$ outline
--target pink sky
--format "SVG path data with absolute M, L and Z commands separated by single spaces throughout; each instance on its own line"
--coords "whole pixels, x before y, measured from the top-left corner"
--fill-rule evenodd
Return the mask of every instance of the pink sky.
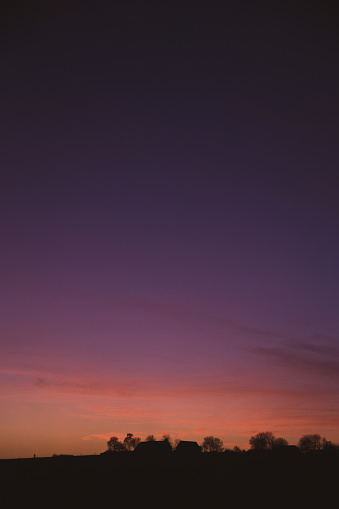
M 238 348 L 232 342 L 227 349 L 215 339 L 203 344 L 204 331 L 196 347 L 171 343 L 170 353 L 167 340 L 165 345 L 153 345 L 152 354 L 147 356 L 141 350 L 113 352 L 95 343 L 82 349 L 82 343 L 74 350 L 74 344 L 45 347 L 39 340 L 33 349 L 33 337 L 28 352 L 23 345 L 21 353 L 8 344 L 0 366 L 2 405 L 1 424 L 2 428 L 1 457 L 48 456 L 54 453 L 100 453 L 106 449 L 106 442 L 112 434 L 123 438 L 128 431 L 144 439 L 150 433 L 160 438 L 163 433 L 169 433 L 176 438 L 202 441 L 204 436 L 212 434 L 221 438 L 226 446 L 248 448 L 249 437 L 260 431 L 270 430 L 295 444 L 303 433 L 319 432 L 328 439 L 337 440 L 338 410 L 336 400 L 336 375 L 331 372 L 331 349 L 308 344 L 294 344 L 284 348 L 254 346 L 244 342 L 243 332 L 238 333 Z M 236 337 L 235 327 L 228 326 L 228 333 Z M 196 330 L 191 315 L 188 328 Z M 317 349 L 323 349 L 321 361 Z M 333 379 L 333 386 L 328 384 L 328 378 Z M 132 313 L 128 305 L 128 316 Z
M 214 8 L 207 2 L 156 2 L 157 8 L 138 2 L 69 2 L 46 2 L 43 9 L 9 4 L 1 21 L 3 41 L 1 101 L 0 264 L 0 458 L 66 453 L 81 454 L 104 451 L 108 437 L 170 433 L 174 437 L 201 442 L 206 434 L 220 437 L 226 445 L 247 448 L 250 435 L 269 430 L 295 444 L 304 433 L 318 433 L 330 440 L 339 441 L 339 324 L 338 313 L 339 291 L 338 96 L 339 84 L 337 12 L 335 7 L 310 5 L 308 9 L 275 1 L 264 8 L 252 1 L 217 2 Z

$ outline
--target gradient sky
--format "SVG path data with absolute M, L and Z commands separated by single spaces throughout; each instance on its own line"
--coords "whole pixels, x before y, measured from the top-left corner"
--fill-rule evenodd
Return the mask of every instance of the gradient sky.
M 319 433 L 329 439 L 339 441 L 339 207 L 338 136 L 339 132 L 338 9 L 324 2 L 261 2 L 237 1 L 217 2 L 27 2 L 10 7 L 1 18 L 1 149 L 0 214 L 1 219 L 0 312 L 0 458 L 60 453 L 101 453 L 109 437 L 171 433 L 173 437 L 200 441 L 210 433 L 223 439 L 226 446 L 248 447 L 249 436 L 267 429 L 295 444 L 303 433 Z

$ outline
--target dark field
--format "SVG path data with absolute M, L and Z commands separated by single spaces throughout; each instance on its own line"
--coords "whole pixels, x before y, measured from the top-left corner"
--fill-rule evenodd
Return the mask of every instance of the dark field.
M 208 507 L 252 507 L 294 507 L 303 508 L 312 503 L 314 507 L 331 507 L 337 503 L 339 454 L 282 455 L 243 453 L 202 453 L 192 457 L 180 457 L 176 452 L 162 458 L 141 457 L 131 453 L 114 453 L 109 455 L 72 457 L 64 456 L 47 458 L 0 460 L 1 490 L 0 507 L 5 508 L 40 507 L 137 507 L 142 504 L 157 507 L 195 507 L 199 504 Z

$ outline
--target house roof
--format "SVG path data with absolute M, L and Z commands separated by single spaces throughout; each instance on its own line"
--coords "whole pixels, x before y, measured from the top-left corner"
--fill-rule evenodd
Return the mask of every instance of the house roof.
M 161 441 L 144 441 L 139 443 L 134 452 L 143 453 L 152 453 L 150 454 L 157 453 L 164 453 L 171 452 L 172 448 L 168 440 L 165 440 Z
M 181 452 L 199 452 L 201 451 L 201 447 L 199 446 L 197 442 L 193 441 L 180 441 L 176 449 L 176 451 Z

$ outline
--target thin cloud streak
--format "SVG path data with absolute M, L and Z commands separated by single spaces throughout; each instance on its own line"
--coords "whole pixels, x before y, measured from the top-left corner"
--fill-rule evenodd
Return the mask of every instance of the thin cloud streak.
M 146 313 L 160 316 L 160 317 L 191 324 L 202 321 L 209 324 L 216 323 L 225 327 L 225 329 L 231 329 L 246 333 L 251 336 L 278 339 L 293 339 L 288 335 L 275 330 L 255 327 L 244 323 L 238 322 L 230 318 L 217 316 L 187 308 L 156 302 L 146 298 L 141 298 L 136 296 L 118 295 L 105 295 L 98 292 L 81 291 L 73 288 L 64 286 L 61 292 L 64 296 L 72 296 L 78 300 L 89 300 L 93 305 L 97 305 L 98 301 L 102 305 L 111 306 L 126 307 Z
M 231 319 L 207 314 L 189 309 L 184 309 L 177 307 L 164 304 L 160 304 L 146 299 L 142 299 L 134 297 L 114 296 L 106 296 L 95 294 L 93 298 L 102 300 L 109 304 L 112 303 L 138 309 L 148 313 L 156 314 L 173 319 L 187 322 L 198 321 L 203 321 L 207 323 L 215 323 L 223 325 L 227 329 L 231 329 L 246 333 L 251 336 L 256 336 L 278 339 L 292 339 L 291 337 L 278 331 L 267 329 L 254 327 L 250 325 L 241 323 Z
M 251 348 L 251 352 L 270 359 L 283 366 L 297 370 L 301 370 L 311 374 L 326 377 L 333 377 L 339 380 L 339 348 L 332 345 L 319 345 L 304 342 L 290 343 L 275 347 L 269 347 L 259 346 Z
M 248 377 L 245 381 L 241 376 L 236 378 L 232 373 L 228 375 L 220 373 L 212 380 L 202 376 L 178 376 L 174 379 L 168 378 L 159 379 L 153 376 L 128 376 L 122 377 L 119 373 L 116 377 L 111 376 L 105 380 L 100 379 L 99 372 L 96 376 L 75 376 L 71 373 L 54 376 L 43 371 L 15 368 L 10 368 L 0 369 L 0 374 L 7 375 L 1 382 L 3 386 L 12 387 L 13 391 L 20 390 L 20 387 L 42 395 L 56 393 L 60 395 L 67 394 L 82 397 L 106 398 L 107 397 L 152 399 L 157 398 L 176 398 L 183 399 L 193 397 L 213 397 L 217 398 L 226 396 L 235 397 L 273 397 L 293 399 L 298 398 L 307 398 L 309 391 L 300 387 L 286 388 L 277 381 L 268 386 L 265 378 Z M 284 352 L 277 352 L 273 349 L 257 348 L 253 350 L 257 353 L 275 357 L 289 363 L 291 355 Z M 312 392 L 312 398 L 321 397 L 325 394 L 323 388 L 315 388 Z M 332 391 L 328 391 L 329 396 Z

